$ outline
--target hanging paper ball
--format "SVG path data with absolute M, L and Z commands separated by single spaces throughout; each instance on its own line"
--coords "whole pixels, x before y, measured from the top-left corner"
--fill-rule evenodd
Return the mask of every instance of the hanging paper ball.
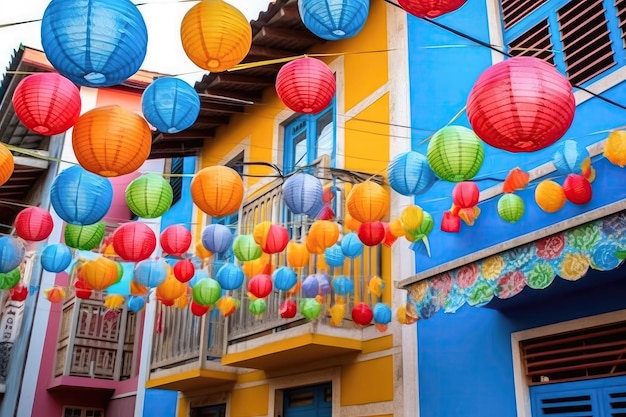
M 62 301 L 66 296 L 66 292 L 64 288 L 59 286 L 56 286 L 51 288 L 43 290 L 44 296 L 44 297 L 48 299 L 51 303 L 58 303 Z
M 384 223 L 385 234 L 384 238 L 382 242 L 386 247 L 391 247 L 395 242 L 398 238 L 392 233 L 390 228 L 389 223 Z
M 164 252 L 173 256 L 180 256 L 187 252 L 191 244 L 192 238 L 191 232 L 184 226 L 177 224 L 166 227 L 161 233 L 159 241 Z
M 19 267 L 23 260 L 25 255 L 25 248 L 14 236 L 2 235 L 0 238 L 0 273 L 6 273 L 14 269 Z
M 556 182 L 549 180 L 544 180 L 538 184 L 535 190 L 535 201 L 542 210 L 548 213 L 554 213 L 560 210 L 566 204 L 566 197 L 562 187 Z
M 186 54 L 193 63 L 199 67 L 213 73 L 225 71 L 240 63 L 250 50 L 252 39 L 252 29 L 246 17 L 235 7 L 221 0 L 204 0 L 191 8 L 184 17 L 181 24 L 181 39 L 183 48 Z
M 603 154 L 611 163 L 618 166 L 622 168 L 626 165 L 626 131 L 612 131 L 606 139 Z M 2 183 L 0 180 L 0 184 Z
M 25 240 L 32 241 L 41 241 L 46 239 L 52 232 L 54 225 L 51 214 L 45 209 L 38 207 L 28 207 L 18 213 L 15 219 L 14 224 L 15 229 L 18 236 Z
M 406 230 L 405 236 L 409 241 L 413 242 L 418 241 L 429 235 L 434 227 L 434 221 L 430 213 L 424 211 L 423 214 L 422 220 L 418 226 L 413 229 Z
M 449 211 L 443 212 L 442 219 L 440 229 L 441 231 L 449 233 L 456 233 L 460 232 L 461 224 L 461 220 L 459 216 Z
M 202 306 L 207 306 L 214 305 L 221 296 L 222 289 L 217 281 L 211 278 L 203 278 L 194 285 L 192 289 L 192 297 L 194 302 Z
M 455 206 L 459 208 L 469 208 L 474 207 L 479 203 L 480 192 L 478 186 L 473 182 L 464 181 L 456 184 L 453 189 L 452 194 L 453 201 Z
M 351 232 L 345 235 L 340 242 L 342 251 L 345 256 L 351 259 L 355 259 L 363 254 L 364 246 L 363 242 L 359 238 L 356 233 Z
M 401 154 L 395 157 L 389 165 L 387 170 L 389 183 L 392 189 L 401 194 L 407 196 L 412 196 L 421 194 L 429 190 L 437 179 L 429 165 L 426 157 L 418 152 L 410 151 Z
M 303 267 L 307 265 L 309 260 L 310 254 L 305 244 L 303 244 L 292 241 L 288 243 L 286 250 L 287 265 L 292 268 L 298 268 Z
M 332 280 L 331 284 L 333 289 L 336 294 L 342 296 L 346 296 L 354 293 L 354 285 L 353 281 L 349 278 L 345 276 L 339 276 Z
M 254 300 L 249 304 L 249 309 L 250 313 L 256 316 L 260 316 L 260 315 L 264 314 L 267 308 L 267 304 L 265 300 L 261 298 Z
M 19 283 L 13 287 L 9 289 L 9 295 L 11 299 L 11 300 L 19 302 L 25 301 L 28 296 L 29 290 L 28 292 L 28 287 Z
M 298 6 L 299 14 L 304 24 L 312 33 L 321 38 L 327 40 L 337 40 L 351 38 L 358 34 L 366 23 L 369 11 L 370 4 L 370 0 L 344 0 L 340 1 L 326 0 L 298 0 Z
M 82 299 L 90 299 L 93 292 L 93 289 L 86 283 L 81 279 L 77 279 L 74 283 L 74 288 L 76 297 Z
M 515 223 L 520 220 L 523 215 L 525 211 L 525 205 L 523 199 L 517 195 L 513 194 L 505 194 L 500 197 L 497 206 L 497 210 L 500 217 L 504 220 L 510 223 Z
M 165 281 L 168 275 L 167 263 L 160 259 L 146 259 L 136 263 L 134 270 L 134 281 L 143 286 L 149 288 L 155 288 Z
M 160 300 L 170 301 L 174 301 L 183 295 L 187 293 L 187 285 L 178 281 L 172 274 L 164 279 L 161 283 L 156 286 L 156 297 Z
M 64 234 L 65 243 L 68 247 L 81 250 L 89 251 L 98 247 L 103 240 L 106 229 L 105 223 L 101 221 L 90 225 L 80 225 L 66 224 Z
M 93 224 L 101 220 L 109 210 L 113 199 L 113 188 L 111 182 L 107 179 L 89 172 L 79 166 L 73 166 L 59 173 L 51 185 L 50 196 L 52 206 L 61 219 L 70 224 L 83 225 Z
M 135 221 L 123 224 L 114 231 L 112 237 L 113 247 L 117 255 L 127 261 L 136 262 L 149 258 L 156 248 L 156 236 L 150 227 L 144 223 Z
M 387 305 L 382 303 L 378 303 L 374 305 L 373 312 L 373 319 L 376 324 L 386 325 L 390 323 L 392 318 L 392 313 L 391 308 Z
M 553 156 L 552 161 L 558 173 L 562 175 L 567 175 L 571 173 L 582 174 L 583 162 L 590 156 L 586 148 L 579 145 L 577 141 L 573 140 L 564 140 Z
M 295 301 L 294 302 L 291 298 L 285 300 L 280 304 L 279 309 L 279 313 L 282 318 L 287 319 L 295 317 L 295 316 L 297 312 L 297 307 Z
M 0 143 L 0 186 L 7 182 L 12 175 L 14 171 L 14 158 L 11 152 L 4 144 Z
M 204 247 L 211 252 L 216 253 L 223 253 L 230 249 L 233 243 L 234 237 L 229 228 L 220 224 L 212 224 L 205 227 L 202 232 L 201 239 Z
M 137 283 L 134 279 L 130 281 L 130 286 L 129 284 L 130 290 L 130 294 L 134 296 L 143 296 L 148 294 L 149 289 L 146 287 Z
M 226 263 L 219 269 L 216 275 L 216 278 L 222 289 L 227 290 L 234 290 L 239 288 L 243 285 L 245 278 L 244 273 L 240 267 L 235 265 L 231 263 Z
M 331 279 L 329 275 L 322 273 L 317 273 L 313 275 L 318 281 L 318 295 L 322 296 L 326 296 L 330 294 L 331 292 Z
M 289 241 L 289 232 L 285 227 L 272 224 L 266 221 L 267 222 L 262 222 L 256 225 L 253 232 L 254 241 L 259 245 L 263 252 L 270 254 L 282 252 L 286 247 Z
M 262 250 L 260 246 L 255 242 L 253 235 L 239 235 L 234 239 L 233 246 L 233 253 L 238 260 L 242 262 L 252 261 L 260 258 L 262 254 Z
M 297 283 L 297 276 L 295 272 L 291 268 L 283 266 L 275 270 L 272 275 L 273 281 L 275 286 L 277 290 L 284 291 L 288 291 L 294 287 Z
M 470 92 L 467 102 L 467 116 L 471 125 L 477 136 L 490 145 L 511 152 L 533 152 L 551 145 L 563 136 L 572 123 L 576 105 L 571 83 L 553 65 L 535 57 L 513 57 L 491 66 L 481 74 Z
M 447 181 L 454 182 L 466 181 L 474 177 L 478 172 L 483 164 L 484 156 L 484 151 L 483 146 L 480 140 L 472 130 L 461 126 L 450 125 L 443 128 L 436 132 L 430 139 L 427 151 L 427 159 L 430 166 L 434 173 L 440 178 Z
M 226 166 L 211 166 L 202 169 L 195 174 L 191 182 L 191 193 L 194 204 L 205 213 L 213 217 L 223 217 L 234 213 L 238 211 L 242 203 L 243 199 L 244 188 L 242 179 L 238 172 L 231 168 Z
M 359 229 L 358 234 L 359 239 L 364 245 L 369 246 L 375 246 L 381 243 L 385 236 L 385 231 L 384 224 L 378 220 L 374 222 L 366 222 L 362 223 Z
M 86 261 L 80 268 L 79 272 L 79 276 L 91 289 L 99 291 L 107 288 L 112 285 L 117 281 L 118 273 L 116 262 L 113 261 L 102 256 L 95 259 Z
M 414 16 L 421 18 L 435 18 L 447 13 L 457 10 L 467 2 L 467 0 L 398 0 L 398 2 L 403 9 Z
M 226 296 L 221 298 L 216 302 L 216 306 L 222 313 L 223 317 L 227 317 L 233 314 L 240 305 L 240 301 L 230 296 Z
M 355 323 L 364 326 L 370 324 L 373 318 L 373 312 L 371 308 L 367 303 L 360 302 L 354 306 L 352 310 L 352 318 Z
M 202 316 L 207 313 L 210 309 L 212 305 L 208 305 L 204 306 L 199 304 L 194 301 L 191 301 L 190 305 L 190 309 L 193 315 L 196 316 Z
M 270 256 L 263 253 L 261 257 L 255 260 L 246 262 L 243 263 L 242 269 L 245 275 L 249 278 L 253 277 L 256 275 L 263 273 L 271 274 L 274 270 L 274 266 L 271 264 L 270 260 L 271 260 Z
M 316 297 L 319 293 L 319 285 L 320 283 L 317 277 L 313 274 L 306 277 L 302 283 L 301 289 L 303 297 L 312 298 Z
M 578 205 L 583 205 L 589 203 L 592 197 L 592 188 L 590 182 L 583 176 L 579 174 L 569 174 L 564 181 L 562 188 L 567 200 Z
M 21 275 L 19 267 L 8 272 L 0 273 L 0 290 L 7 290 L 17 285 L 20 281 Z
M 321 304 L 314 298 L 306 298 L 301 301 L 300 308 L 301 313 L 306 319 L 311 320 L 317 319 L 321 311 Z
M 273 288 L 273 284 L 270 275 L 264 274 L 258 274 L 251 278 L 248 284 L 248 290 L 254 297 L 259 298 L 265 298 L 271 293 Z
M 336 82 L 334 73 L 324 62 L 316 58 L 306 57 L 302 57 L 294 60 L 283 65 L 279 71 L 276 78 L 276 90 L 279 97 L 286 106 L 295 112 L 309 114 L 316 114 L 328 107 L 331 102 L 336 90 Z
M 312 175 L 304 173 L 296 173 L 288 178 L 282 185 L 282 191 L 284 203 L 293 214 L 304 214 L 313 208 L 318 202 L 322 200 L 323 192 L 323 187 L 321 181 Z
M 529 173 L 517 167 L 510 170 L 503 184 L 502 191 L 505 193 L 511 193 L 515 191 L 520 190 L 524 188 L 528 185 L 530 178 Z
M 387 215 L 389 208 L 389 197 L 388 193 L 382 186 L 370 181 L 365 181 L 354 186 L 347 197 L 346 206 L 348 211 L 352 217 L 361 222 L 372 222 L 380 220 Z
M 121 309 L 125 302 L 125 297 L 119 294 L 110 294 L 105 296 L 103 304 L 110 311 L 115 311 Z
M 347 210 L 344 214 L 344 227 L 349 231 L 356 232 L 360 226 L 361 222 L 353 218 Z
M 69 80 L 54 72 L 43 72 L 29 75 L 20 82 L 13 93 L 12 102 L 17 117 L 28 129 L 45 136 L 53 136 L 65 132 L 75 124 L 80 114 L 81 108 L 81 99 L 79 89 Z
M 339 236 L 339 228 L 337 224 L 331 221 L 323 220 L 318 220 L 313 223 L 309 229 L 308 235 L 306 239 L 306 246 L 309 252 L 316 254 L 323 254 L 324 250 L 337 243 Z
M 195 255 L 202 260 L 204 260 L 212 256 L 212 253 L 204 247 L 202 240 L 198 240 L 195 245 Z
M 87 170 L 104 177 L 115 177 L 131 173 L 139 169 L 147 159 L 151 151 L 152 137 L 149 125 L 142 117 L 118 105 L 96 107 L 80 116 L 73 129 L 72 136 L 72 146 L 77 159 L 80 165 Z
M 45 10 L 41 23 L 41 42 L 47 58 L 57 71 L 79 86 L 100 87 L 112 86 L 123 82 L 139 70 L 145 58 L 147 49 L 147 29 L 141 13 L 133 3 L 127 0 L 52 0 Z
M 174 264 L 173 271 L 175 277 L 181 282 L 185 283 L 192 279 L 195 273 L 195 267 L 193 263 L 190 259 L 181 259 Z
M 170 183 L 160 175 L 150 173 L 142 175 L 130 182 L 125 191 L 125 200 L 130 210 L 139 217 L 148 219 L 157 218 L 163 215 L 171 206 L 173 199 L 173 192 Z
M 128 299 L 127 304 L 128 310 L 134 312 L 140 312 L 145 307 L 146 303 L 144 297 L 134 296 L 130 296 Z
M 159 131 L 172 134 L 182 131 L 192 126 L 196 121 L 200 111 L 200 98 L 194 88 L 186 82 L 180 79 L 171 77 L 163 77 L 155 80 L 144 90 L 141 100 L 142 112 L 147 121 Z
M 343 267 L 344 263 L 345 257 L 340 244 L 337 243 L 329 248 L 325 249 L 324 254 L 324 259 L 327 265 L 332 268 L 337 267 Z
M 54 273 L 58 273 L 65 270 L 70 264 L 72 260 L 72 252 L 66 245 L 59 243 L 47 246 L 43 251 L 40 258 L 41 264 L 44 270 Z

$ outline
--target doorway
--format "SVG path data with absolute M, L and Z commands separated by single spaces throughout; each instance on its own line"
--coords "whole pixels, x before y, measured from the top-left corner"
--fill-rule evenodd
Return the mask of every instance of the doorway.
M 332 387 L 331 383 L 295 388 L 284 391 L 283 400 L 283 405 L 284 417 L 332 417 Z

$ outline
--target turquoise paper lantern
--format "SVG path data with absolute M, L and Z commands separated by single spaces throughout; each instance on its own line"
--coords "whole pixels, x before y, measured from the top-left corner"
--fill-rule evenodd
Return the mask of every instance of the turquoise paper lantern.
M 166 262 L 161 259 L 147 259 L 137 263 L 134 269 L 134 280 L 139 284 L 149 288 L 154 288 L 161 284 L 167 278 L 168 270 Z
M 273 272 L 272 276 L 274 283 L 275 288 L 282 291 L 287 291 L 294 287 L 297 282 L 297 276 L 295 271 L 288 267 L 284 266 L 277 269 Z
M 7 273 L 18 267 L 23 261 L 25 254 L 25 249 L 15 237 L 5 235 L 0 237 L 0 273 Z
M 146 25 L 140 12 L 130 0 L 52 0 L 45 10 L 41 23 L 41 42 L 47 58 L 56 70 L 79 86 L 98 87 L 106 87 L 122 83 L 139 70 L 146 56 L 148 38 Z
M 407 196 L 412 196 L 421 194 L 429 190 L 437 178 L 429 165 L 426 157 L 418 152 L 412 151 L 397 155 L 388 167 L 388 173 L 389 183 L 392 189 L 400 194 Z
M 374 304 L 373 313 L 373 319 L 376 324 L 385 325 L 391 322 L 392 316 L 392 312 L 389 306 L 385 304 L 381 303 Z
M 340 244 L 335 244 L 329 248 L 325 249 L 324 254 L 324 259 L 329 267 L 342 267 L 344 263 L 345 257 Z
M 582 174 L 582 165 L 585 160 L 590 157 L 589 153 L 585 147 L 579 145 L 577 141 L 573 140 L 564 140 L 553 156 L 552 160 L 557 172 L 562 175 L 566 176 L 570 174 Z
M 70 248 L 63 244 L 58 243 L 47 246 L 42 253 L 40 259 L 41 264 L 44 270 L 54 273 L 58 273 L 64 271 L 70 264 L 72 260 L 72 253 Z
M 245 275 L 241 268 L 231 263 L 226 263 L 219 269 L 216 275 L 216 279 L 220 285 L 222 289 L 227 290 L 234 290 L 239 288 L 242 286 L 245 279 Z
M 155 80 L 147 87 L 142 95 L 142 112 L 147 121 L 159 131 L 172 134 L 182 131 L 190 127 L 195 123 L 200 111 L 200 99 L 197 92 L 186 81 L 171 77 L 163 77 Z
M 362 255 L 364 249 L 364 245 L 358 237 L 357 233 L 351 232 L 343 237 L 340 243 L 343 254 L 348 258 L 353 259 L 357 257 Z
M 144 297 L 136 296 L 130 296 L 127 301 L 127 305 L 129 310 L 134 312 L 138 312 L 142 310 L 145 306 L 146 302 Z
M 342 296 L 346 296 L 354 293 L 354 285 L 353 281 L 349 278 L 345 276 L 339 276 L 332 280 L 331 284 L 333 289 L 336 294 Z
M 367 20 L 370 4 L 370 0 L 298 0 L 299 13 L 304 24 L 312 33 L 323 39 L 330 40 L 337 40 L 350 38 L 356 35 L 361 31 Z

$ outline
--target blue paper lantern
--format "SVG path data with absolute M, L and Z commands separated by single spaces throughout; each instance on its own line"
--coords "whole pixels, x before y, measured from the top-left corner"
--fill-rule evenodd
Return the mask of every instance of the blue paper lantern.
M 70 264 L 72 260 L 72 253 L 70 248 L 63 244 L 58 243 L 47 246 L 42 253 L 40 259 L 41 264 L 44 270 L 54 273 L 58 273 L 64 271 Z
M 573 173 L 576 174 L 582 174 L 582 165 L 584 160 L 590 157 L 589 153 L 586 148 L 579 145 L 577 141 L 573 140 L 565 140 L 560 146 L 553 156 L 553 163 L 558 173 L 565 176 Z
M 331 290 L 331 280 L 329 275 L 325 274 L 318 273 L 314 275 L 318 281 L 318 294 L 324 296 L 330 294 Z
M 339 276 L 332 280 L 331 284 L 333 289 L 336 294 L 342 296 L 346 296 L 350 294 L 353 294 L 354 290 L 354 285 L 353 281 L 349 278 L 345 276 Z
M 149 288 L 154 288 L 161 284 L 167 277 L 168 271 L 166 262 L 161 259 L 147 259 L 137 263 L 134 269 L 134 280 L 139 284 Z
M 338 40 L 352 37 L 359 33 L 367 20 L 370 4 L 370 0 L 298 0 L 298 6 L 301 18 L 305 26 L 313 33 L 322 39 L 331 40 Z
M 421 194 L 429 190 L 437 178 L 430 166 L 426 157 L 418 152 L 410 151 L 399 155 L 388 165 L 388 177 L 391 188 L 400 194 L 407 196 L 412 196 Z
M 287 179 L 282 186 L 283 200 L 292 213 L 297 214 L 305 214 L 309 212 L 319 205 L 323 200 L 323 187 L 321 181 L 317 178 L 309 174 L 303 173 L 296 173 Z
M 324 259 L 328 266 L 333 267 L 342 267 L 344 263 L 345 257 L 340 244 L 335 244 L 324 251 Z
M 197 92 L 186 82 L 177 78 L 167 77 L 155 79 L 145 90 L 142 96 L 142 112 L 147 121 L 160 131 L 168 133 L 176 133 L 185 130 L 194 124 L 200 112 L 200 99 Z
M 345 256 L 351 259 L 353 259 L 363 254 L 364 247 L 363 243 L 359 240 L 357 233 L 352 232 L 345 235 L 340 242 L 342 251 Z
M 127 301 L 128 310 L 135 312 L 138 312 L 142 310 L 145 306 L 146 302 L 144 298 L 145 297 L 135 296 L 130 296 Z
M 222 289 L 227 290 L 233 290 L 237 289 L 241 287 L 245 279 L 245 275 L 241 268 L 231 263 L 226 263 L 219 269 L 216 275 L 216 279 L 220 285 Z
M 0 237 L 0 273 L 7 273 L 19 267 L 22 262 L 25 255 L 25 248 L 15 237 L 5 235 Z
M 389 306 L 385 304 L 381 303 L 376 303 L 373 309 L 373 319 L 376 324 L 386 325 L 391 322 L 392 316 L 392 312 Z
M 273 272 L 272 276 L 274 283 L 275 288 L 282 291 L 288 291 L 296 285 L 297 281 L 297 276 L 294 270 L 288 267 L 284 266 L 277 269 Z
M 212 224 L 205 227 L 202 232 L 201 239 L 203 246 L 210 251 L 218 254 L 223 253 L 230 249 L 234 239 L 233 234 L 227 226 L 219 224 Z
M 110 208 L 113 197 L 113 188 L 110 180 L 87 171 L 77 164 L 61 172 L 55 179 L 51 187 L 50 193 L 51 203 L 56 213 L 67 223 L 78 225 L 88 225 L 96 223 L 104 217 Z
M 147 49 L 147 29 L 141 13 L 130 0 L 51 0 L 44 13 L 41 24 L 41 42 L 47 58 L 58 72 L 79 86 L 102 87 L 120 84 L 139 70 L 145 58 Z

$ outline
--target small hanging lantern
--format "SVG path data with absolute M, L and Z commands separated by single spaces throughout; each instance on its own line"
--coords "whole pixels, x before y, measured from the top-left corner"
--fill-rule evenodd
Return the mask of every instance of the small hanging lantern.
M 138 262 L 150 257 L 156 248 L 156 236 L 150 227 L 144 223 L 135 221 L 123 224 L 114 231 L 112 237 L 113 243 L 113 247 L 116 253 L 123 259 L 130 262 Z
M 458 9 L 465 4 L 468 0 L 398 0 L 398 2 L 405 11 L 419 18 L 435 18 Z
M 391 247 L 395 241 L 399 238 L 391 232 L 391 229 L 389 223 L 384 223 L 385 234 L 384 238 L 382 242 L 386 247 Z
M 503 184 L 503 193 L 511 193 L 518 190 L 525 188 L 529 183 L 530 177 L 529 173 L 520 169 L 517 167 L 510 170 Z
M 0 273 L 0 290 L 8 290 L 16 286 L 20 282 L 21 274 L 19 268 L 17 268 L 5 273 Z
M 194 316 L 198 316 L 199 317 L 204 315 L 205 314 L 210 310 L 211 306 L 209 305 L 204 306 L 199 304 L 192 300 L 190 304 L 190 310 Z
M 560 210 L 566 204 L 566 197 L 562 187 L 556 182 L 549 180 L 544 180 L 538 184 L 535 190 L 535 201 L 542 210 L 548 213 L 554 213 Z
M 127 0 L 52 0 L 45 10 L 41 23 L 41 42 L 47 58 L 57 71 L 79 86 L 104 87 L 120 84 L 138 71 L 146 56 L 148 36 L 146 26 L 141 13 L 133 3 Z
M 90 225 L 80 225 L 66 224 L 64 234 L 65 243 L 68 247 L 88 251 L 97 248 L 103 240 L 106 228 L 105 223 L 101 221 Z
M 284 250 L 289 242 L 289 232 L 285 227 L 278 225 L 272 224 L 269 222 L 263 222 L 255 226 L 253 234 L 255 242 L 260 246 L 263 252 L 270 254 L 280 253 Z
M 288 108 L 299 113 L 312 114 L 316 114 L 328 107 L 331 102 L 336 90 L 336 82 L 334 73 L 324 62 L 316 58 L 306 57 L 302 57 L 294 60 L 283 65 L 279 71 L 276 78 L 276 90 L 279 97 Z
M 231 168 L 226 166 L 211 166 L 202 169 L 195 174 L 191 182 L 191 191 L 192 199 L 196 206 L 205 213 L 213 217 L 223 217 L 234 213 L 238 211 L 242 203 L 243 199 L 244 188 L 242 179 L 238 172 Z
M 141 286 L 149 288 L 155 288 L 165 281 L 168 275 L 168 266 L 162 259 L 146 259 L 137 263 L 134 269 L 134 281 Z
M 388 193 L 382 186 L 370 181 L 365 181 L 354 186 L 348 195 L 346 203 L 347 209 L 351 216 L 360 222 L 372 222 L 380 220 L 388 214 L 389 206 L 389 197 Z
M 192 297 L 194 302 L 202 306 L 209 306 L 214 305 L 221 296 L 222 289 L 217 281 L 211 278 L 203 278 L 194 285 L 192 289 Z
M 245 275 L 240 267 L 231 263 L 226 263 L 219 269 L 216 275 L 216 279 L 220 285 L 222 289 L 227 290 L 234 290 L 240 288 L 243 284 L 245 279 Z
M 107 288 L 117 282 L 118 274 L 118 269 L 115 262 L 102 256 L 95 259 L 86 261 L 80 268 L 79 272 L 79 276 L 91 289 L 99 291 Z
M 187 228 L 179 224 L 166 227 L 161 233 L 159 241 L 164 252 L 173 256 L 180 256 L 186 253 L 191 244 L 192 238 L 191 232 Z
M 41 241 L 47 239 L 53 230 L 54 224 L 51 214 L 45 209 L 38 207 L 28 207 L 18 213 L 15 219 L 14 224 L 15 229 L 18 236 L 25 240 L 32 241 Z
M 479 203 L 480 192 L 476 183 L 467 181 L 463 181 L 456 184 L 453 189 L 452 194 L 454 205 L 460 208 L 470 208 L 475 206 Z
M 329 248 L 325 249 L 324 254 L 324 259 L 327 265 L 332 268 L 337 267 L 342 267 L 344 264 L 345 256 L 342 251 L 341 246 L 338 242 Z
M 174 301 L 180 297 L 187 292 L 187 285 L 179 281 L 172 275 L 170 275 L 161 282 L 156 288 L 156 297 L 160 300 L 170 301 Z
M 259 317 L 263 315 L 267 309 L 267 304 L 265 300 L 261 298 L 252 301 L 249 305 L 249 309 L 250 313 L 257 317 Z
M 14 171 L 14 158 L 11 152 L 4 144 L 0 143 L 0 186 L 7 182 L 12 175 Z
M 93 292 L 93 289 L 86 283 L 81 279 L 77 279 L 74 283 L 74 288 L 76 297 L 82 299 L 90 299 Z
M 569 174 L 564 181 L 562 188 L 567 200 L 578 205 L 584 205 L 590 202 L 592 198 L 592 188 L 590 182 L 583 176 L 579 174 Z
M 302 296 L 308 298 L 313 298 L 317 297 L 320 293 L 320 282 L 315 273 L 306 277 L 303 282 L 301 288 Z
M 161 176 L 153 173 L 146 173 L 130 182 L 125 191 L 125 199 L 128 206 L 133 213 L 139 217 L 148 219 L 157 218 L 163 215 L 171 206 L 173 199 L 173 192 L 171 186 L 168 181 Z
M 222 313 L 223 317 L 228 317 L 233 314 L 240 305 L 240 301 L 230 296 L 223 296 L 216 302 L 216 306 Z
M 0 273 L 6 273 L 14 269 L 19 267 L 23 260 L 25 255 L 25 248 L 14 236 L 2 235 L 0 238 Z
M 564 140 L 561 144 L 553 156 L 552 161 L 558 173 L 562 175 L 567 175 L 571 173 L 582 174 L 583 162 L 590 157 L 589 153 L 586 148 L 579 145 L 577 141 L 573 140 Z
M 182 131 L 190 127 L 195 123 L 200 111 L 200 99 L 197 93 L 193 87 L 183 80 L 171 77 L 163 77 L 155 80 L 144 90 L 141 101 L 142 107 L 142 112 L 147 121 L 159 131 L 172 134 Z
M 381 243 L 385 236 L 385 231 L 384 224 L 378 220 L 374 222 L 366 222 L 362 223 L 359 229 L 358 234 L 359 240 L 365 245 L 370 247 L 375 246 Z
M 270 275 L 262 273 L 264 274 L 259 274 L 252 277 L 248 283 L 248 290 L 254 297 L 259 298 L 264 298 L 270 295 L 273 288 L 273 284 Z
M 50 302 L 53 303 L 58 303 L 62 301 L 66 296 L 66 292 L 64 288 L 60 286 L 54 286 L 54 287 L 47 289 L 43 290 L 44 297 Z
M 127 305 L 128 309 L 133 312 L 139 312 L 144 309 L 144 308 L 146 304 L 144 297 L 136 296 L 131 296 L 128 298 Z
M 197 257 L 203 261 L 212 256 L 212 254 L 209 250 L 205 248 L 202 241 L 198 240 L 195 245 L 195 250 L 194 252 Z
M 28 296 L 29 292 L 28 287 L 20 283 L 9 289 L 9 294 L 10 298 L 14 301 L 21 302 L 25 301 Z
M 46 72 L 33 74 L 26 77 L 18 84 L 12 98 L 12 103 L 17 117 L 28 129 L 45 136 L 51 136 L 63 133 L 73 126 L 78 119 L 81 109 L 81 99 L 79 90 L 71 81 L 54 72 Z
M 310 254 L 305 244 L 290 241 L 288 244 L 286 249 L 287 265 L 292 268 L 298 268 L 306 266 L 309 260 Z
M 337 224 L 331 221 L 325 220 L 317 220 L 310 226 L 309 233 L 306 239 L 306 245 L 309 252 L 317 254 L 322 254 L 324 250 L 332 246 L 338 241 L 339 235 L 339 228 Z
M 373 318 L 373 312 L 371 308 L 367 303 L 359 302 L 353 307 L 352 312 L 352 318 L 355 323 L 364 326 L 370 324 Z
M 314 298 L 303 298 L 300 304 L 300 313 L 308 320 L 313 320 L 318 318 L 321 311 L 322 305 Z
M 392 317 L 392 313 L 391 308 L 387 305 L 383 303 L 378 303 L 374 305 L 373 312 L 373 319 L 376 325 L 378 330 L 383 331 L 387 330 L 387 326 L 391 321 Z
M 238 260 L 242 262 L 246 262 L 255 260 L 260 258 L 262 254 L 262 250 L 260 246 L 256 243 L 254 237 L 251 235 L 239 235 L 234 239 L 233 246 L 233 253 Z
M 203 246 L 212 253 L 223 253 L 230 249 L 233 243 L 234 237 L 229 228 L 220 224 L 212 224 L 205 227 L 202 232 L 201 239 Z
M 185 283 L 191 280 L 195 274 L 195 267 L 191 259 L 182 259 L 177 261 L 174 265 L 173 270 L 174 276 L 181 282 Z
M 351 259 L 354 259 L 362 255 L 364 248 L 363 242 L 359 238 L 356 233 L 352 232 L 345 235 L 340 242 L 342 251 L 345 256 Z
M 427 191 L 433 185 L 437 178 L 429 165 L 426 157 L 418 152 L 412 151 L 397 155 L 387 168 L 390 187 L 400 194 L 407 196 L 412 196 L 421 194 Z
M 345 276 L 339 276 L 332 280 L 332 287 L 336 294 L 345 297 L 354 293 L 354 285 L 353 281 L 349 278 Z
M 287 319 L 295 317 L 295 316 L 297 312 L 297 307 L 296 302 L 289 298 L 287 299 L 286 299 L 280 304 L 279 309 L 279 313 L 282 318 Z
M 321 181 L 312 175 L 304 173 L 296 173 L 288 178 L 282 185 L 282 189 L 283 199 L 285 204 L 293 214 L 305 214 L 317 205 L 318 201 L 322 201 L 323 195 L 323 187 Z
M 275 286 L 277 290 L 284 291 L 288 291 L 296 285 L 297 281 L 297 276 L 294 270 L 288 267 L 283 266 L 275 270 L 272 275 L 273 281 Z
M 299 14 L 304 24 L 312 33 L 321 38 L 327 40 L 339 40 L 353 37 L 361 31 L 367 20 L 370 4 L 370 0 L 343 0 L 339 2 L 331 0 L 298 0 L 298 6 Z
M 472 179 L 478 172 L 483 164 L 484 156 L 484 151 L 483 146 L 480 140 L 473 131 L 465 127 L 451 125 L 443 128 L 436 132 L 430 139 L 427 151 L 427 158 L 430 166 L 434 173 L 441 179 L 452 182 L 458 182 Z
M 66 245 L 59 243 L 47 246 L 42 253 L 40 259 L 41 264 L 44 270 L 54 273 L 58 273 L 64 271 L 70 264 L 72 260 L 72 252 Z
M 509 193 L 501 196 L 498 201 L 497 208 L 498 213 L 501 218 L 506 221 L 510 223 L 515 223 L 520 220 L 523 215 L 525 211 L 525 207 L 523 199 L 517 195 Z
M 623 168 L 626 166 L 626 131 L 614 131 L 609 134 L 606 140 L 603 155 L 613 164 Z

